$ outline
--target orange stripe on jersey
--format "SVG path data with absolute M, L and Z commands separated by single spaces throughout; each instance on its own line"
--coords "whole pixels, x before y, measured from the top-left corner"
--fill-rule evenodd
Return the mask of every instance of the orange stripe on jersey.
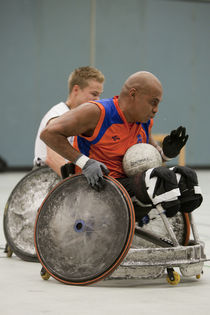
M 100 130 L 101 127 L 104 120 L 105 114 L 105 109 L 100 103 L 93 101 L 89 101 L 89 103 L 93 103 L 97 105 L 100 108 L 101 112 L 100 118 L 94 131 L 93 135 L 91 137 L 87 137 L 80 135 L 84 138 L 88 139 L 88 141 L 91 141 L 96 138 L 97 135 Z

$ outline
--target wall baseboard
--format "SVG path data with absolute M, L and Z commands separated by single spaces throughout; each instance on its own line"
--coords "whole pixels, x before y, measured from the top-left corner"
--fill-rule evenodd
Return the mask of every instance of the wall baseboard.
M 3 171 L 2 169 L 0 173 L 7 172 L 26 172 L 32 170 L 33 166 L 32 165 L 30 166 L 7 166 Z

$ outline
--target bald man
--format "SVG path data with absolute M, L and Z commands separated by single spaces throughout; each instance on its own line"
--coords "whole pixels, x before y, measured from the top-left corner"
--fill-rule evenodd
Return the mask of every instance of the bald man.
M 153 120 L 158 110 L 159 103 L 161 102 L 163 92 L 161 83 L 158 78 L 151 73 L 142 71 L 133 74 L 125 81 L 119 95 L 112 98 L 95 101 L 91 101 L 80 106 L 65 114 L 46 127 L 42 132 L 40 137 L 46 144 L 59 154 L 79 167 L 90 185 L 99 191 L 103 186 L 103 174 L 107 174 L 119 180 L 126 188 L 132 197 L 134 194 L 130 186 L 129 181 L 124 173 L 122 165 L 123 156 L 129 147 L 139 142 L 152 144 L 159 149 L 164 159 L 175 157 L 186 142 L 188 137 L 185 133 L 185 128 L 180 127 L 167 136 L 162 149 L 160 149 L 152 138 L 151 129 L 153 124 Z M 69 144 L 67 138 L 76 135 L 73 146 Z

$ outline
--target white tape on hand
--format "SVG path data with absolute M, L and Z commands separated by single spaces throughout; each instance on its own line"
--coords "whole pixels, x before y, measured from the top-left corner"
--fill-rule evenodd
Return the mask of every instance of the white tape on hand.
M 76 165 L 82 169 L 83 169 L 83 168 L 89 159 L 87 156 L 83 155 L 82 155 L 76 160 L 75 165 Z
M 169 158 L 164 154 L 162 148 L 160 152 L 160 153 L 162 157 L 162 158 L 164 161 L 168 161 L 172 159 L 170 158 Z

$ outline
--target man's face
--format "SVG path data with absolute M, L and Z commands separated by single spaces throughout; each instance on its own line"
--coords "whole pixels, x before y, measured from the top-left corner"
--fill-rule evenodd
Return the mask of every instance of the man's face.
M 98 81 L 94 80 L 89 80 L 88 82 L 88 86 L 82 89 L 78 86 L 77 87 L 75 97 L 75 101 L 77 104 L 78 105 L 91 101 L 95 101 L 100 99 L 100 97 L 103 92 L 103 83 L 99 83 Z
M 143 93 L 139 91 L 136 91 L 134 100 L 133 107 L 134 118 L 135 122 L 140 122 L 144 123 L 151 119 L 155 117 L 155 116 L 158 111 L 158 106 L 160 102 L 162 99 L 162 89 L 160 88 L 153 88 Z

